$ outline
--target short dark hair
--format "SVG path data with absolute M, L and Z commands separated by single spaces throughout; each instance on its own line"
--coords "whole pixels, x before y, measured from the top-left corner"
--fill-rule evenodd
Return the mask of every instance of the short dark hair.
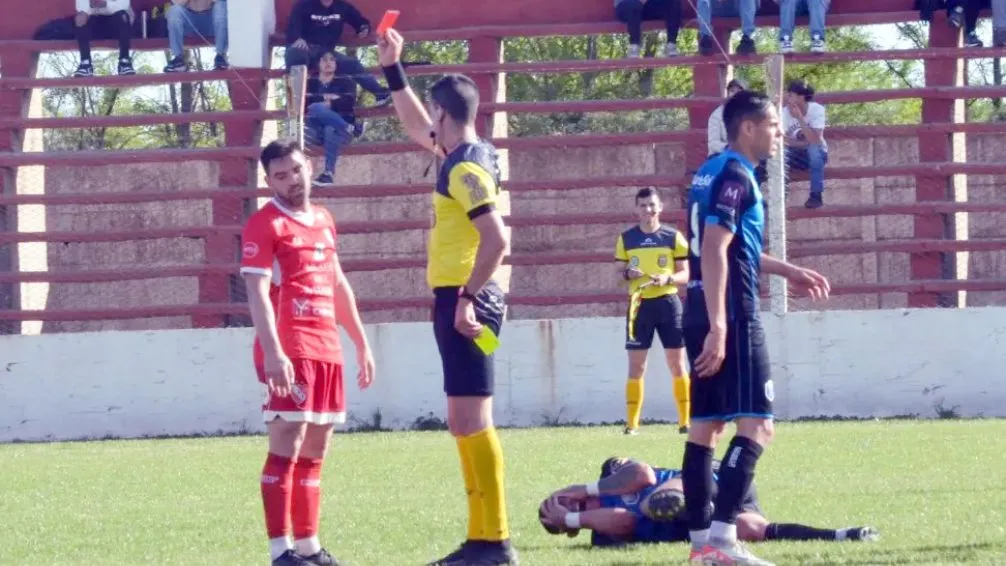
M 285 158 L 296 153 L 302 153 L 302 150 L 297 140 L 290 138 L 285 138 L 272 141 L 268 145 L 264 147 L 260 155 L 260 162 L 268 175 L 270 166 L 272 161 Z
M 767 117 L 771 106 L 771 101 L 766 95 L 756 91 L 744 90 L 731 97 L 724 106 L 723 119 L 727 133 L 728 142 L 735 141 L 740 131 L 740 127 L 743 122 L 754 120 L 761 121 Z
M 480 102 L 478 88 L 474 81 L 465 75 L 457 74 L 448 74 L 433 84 L 430 90 L 430 96 L 433 102 L 445 111 L 447 115 L 460 124 L 469 124 L 474 122 Z
M 788 86 L 787 91 L 803 97 L 806 101 L 810 101 L 814 98 L 815 90 L 807 81 L 801 79 L 797 79 L 790 82 Z
M 743 79 L 735 78 L 730 81 L 727 85 L 727 90 L 732 88 L 736 88 L 740 91 L 744 91 L 749 89 L 747 83 Z
M 658 189 L 654 187 L 645 187 L 636 192 L 635 200 L 637 203 L 639 199 L 646 198 L 653 196 L 659 200 L 661 200 L 661 195 Z

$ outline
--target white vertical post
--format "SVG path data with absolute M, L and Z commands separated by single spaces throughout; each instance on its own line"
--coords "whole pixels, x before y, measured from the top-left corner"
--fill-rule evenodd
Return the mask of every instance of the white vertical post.
M 767 163 L 768 182 L 763 191 L 767 201 L 768 246 L 770 254 L 780 259 L 786 259 L 786 166 L 784 146 L 779 138 L 775 155 Z M 783 96 L 784 59 L 782 55 L 769 55 L 766 62 L 768 94 L 771 98 L 781 119 Z M 780 315 L 788 311 L 787 281 L 780 277 L 771 277 L 769 281 L 770 307 L 773 314 Z
M 262 68 L 271 66 L 271 49 L 269 45 L 269 36 L 275 31 L 276 23 L 275 4 L 274 0 L 242 0 L 228 2 L 228 22 L 229 62 L 233 68 Z

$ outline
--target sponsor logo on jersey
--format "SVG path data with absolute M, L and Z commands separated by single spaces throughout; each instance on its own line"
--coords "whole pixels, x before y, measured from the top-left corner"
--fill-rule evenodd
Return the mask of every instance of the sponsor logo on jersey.
M 664 268 L 668 266 L 668 256 L 665 254 L 660 254 L 657 261 L 658 265 L 660 268 Z
M 695 187 L 707 187 L 711 185 L 714 179 L 714 176 L 709 174 L 701 175 L 696 174 L 693 178 L 692 185 Z
M 259 252 L 259 246 L 254 242 L 246 242 L 242 248 L 242 254 L 244 258 L 249 259 L 255 258 Z

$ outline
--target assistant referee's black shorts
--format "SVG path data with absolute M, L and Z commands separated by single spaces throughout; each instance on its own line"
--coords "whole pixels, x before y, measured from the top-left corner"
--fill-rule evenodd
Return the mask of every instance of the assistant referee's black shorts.
M 434 333 L 442 362 L 444 390 L 448 397 L 469 396 L 492 396 L 494 392 L 494 354 L 486 355 L 474 342 L 457 331 L 454 326 L 455 311 L 458 303 L 460 287 L 434 287 L 433 321 Z M 505 315 L 504 294 L 498 285 L 491 280 L 476 295 L 475 308 L 478 321 L 491 328 L 499 335 Z
M 692 376 L 691 385 L 691 419 L 698 421 L 731 421 L 738 418 L 773 418 L 774 385 L 770 373 L 770 366 L 764 330 L 759 320 L 737 320 L 728 323 L 727 329 L 725 358 L 718 373 L 709 377 Z M 686 326 L 684 331 L 687 354 L 692 368 L 702 351 L 705 339 L 709 330 L 708 326 Z

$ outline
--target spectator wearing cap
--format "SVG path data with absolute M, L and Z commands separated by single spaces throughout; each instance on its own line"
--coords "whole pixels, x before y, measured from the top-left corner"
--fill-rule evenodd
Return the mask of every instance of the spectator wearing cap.
M 665 22 L 666 30 L 666 37 L 665 56 L 674 56 L 678 54 L 677 39 L 681 23 L 682 13 L 680 0 L 614 0 L 616 18 L 626 24 L 629 37 L 629 44 L 628 55 L 632 58 L 639 58 L 642 35 L 642 21 L 647 20 L 656 20 Z
M 711 55 L 727 49 L 727 46 L 717 46 L 712 34 L 711 23 L 712 17 L 739 18 L 741 23 L 742 37 L 736 48 L 736 53 L 740 55 L 756 54 L 756 47 L 753 37 L 755 30 L 755 17 L 760 5 L 760 0 L 697 0 L 696 11 L 700 26 L 699 50 L 702 55 Z
M 708 120 L 707 127 L 707 137 L 708 153 L 710 157 L 723 151 L 727 145 L 727 134 L 725 125 L 723 119 L 723 112 L 726 100 L 727 100 L 737 93 L 748 89 L 747 84 L 740 79 L 733 79 L 727 84 L 725 101 L 712 112 Z
M 792 39 L 795 28 L 795 20 L 798 13 L 809 15 L 809 29 L 811 37 L 810 51 L 816 53 L 823 53 L 826 49 L 825 37 L 826 15 L 830 6 L 830 0 L 779 0 L 780 14 L 779 49 L 780 53 L 791 53 L 793 49 Z
M 785 136 L 787 168 L 797 170 L 810 170 L 810 195 L 804 206 L 808 208 L 817 208 L 823 205 L 824 177 L 824 169 L 828 159 L 828 150 L 824 135 L 826 124 L 826 111 L 822 105 L 812 101 L 816 90 L 804 80 L 794 80 L 788 85 L 782 119 Z

